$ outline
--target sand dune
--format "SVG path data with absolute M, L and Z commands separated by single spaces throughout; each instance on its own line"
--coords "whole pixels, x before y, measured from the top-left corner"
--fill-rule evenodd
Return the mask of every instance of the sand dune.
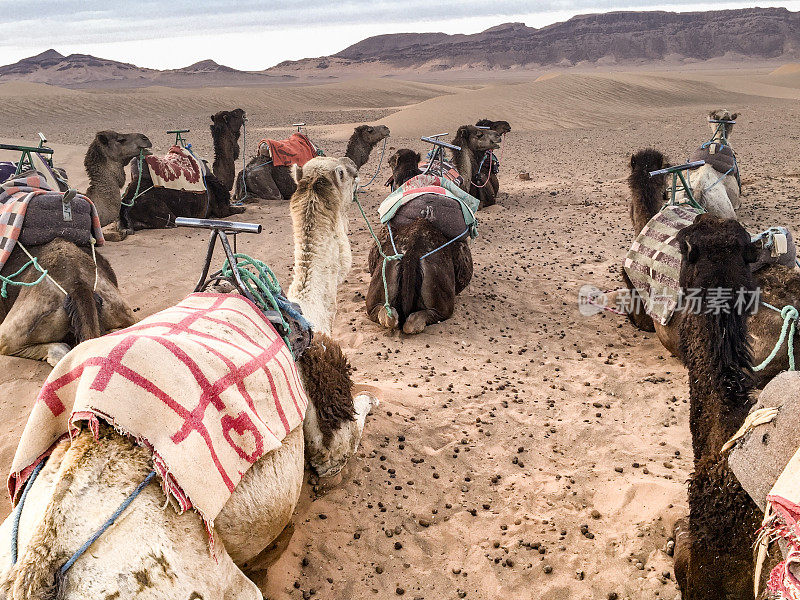
M 474 242 L 475 278 L 458 300 L 455 317 L 414 338 L 388 334 L 366 318 L 363 304 L 370 237 L 355 209 L 350 214 L 354 269 L 339 291 L 339 313 L 334 331 L 355 367 L 355 380 L 378 393 L 383 403 L 368 421 L 361 449 L 348 466 L 339 485 L 317 492 L 307 485 L 295 516 L 296 533 L 265 584 L 267 598 L 289 600 L 315 591 L 315 598 L 392 598 L 401 587 L 406 598 L 569 600 L 676 598 L 666 546 L 674 520 L 686 513 L 686 479 L 691 469 L 686 372 L 651 335 L 640 333 L 615 314 L 581 317 L 576 306 L 578 289 L 585 283 L 616 289 L 620 260 L 631 241 L 625 180 L 630 153 L 650 144 L 681 161 L 709 136 L 705 113 L 720 104 L 742 113 L 733 136 L 746 184 L 741 219 L 753 232 L 775 224 L 800 229 L 800 190 L 793 141 L 786 136 L 786 122 L 800 116 L 796 102 L 782 98 L 792 87 L 751 84 L 747 95 L 729 91 L 731 73 L 688 73 L 563 75 L 538 81 L 442 86 L 385 80 L 287 88 L 38 93 L 37 88 L 19 88 L 30 96 L 3 96 L 2 136 L 30 140 L 43 129 L 54 142 L 57 160 L 83 188 L 82 155 L 95 131 L 106 128 L 145 131 L 162 150 L 168 142 L 161 129 L 188 124 L 197 148 L 210 158 L 209 113 L 239 104 L 250 114 L 249 147 L 262 131 L 280 132 L 297 117 L 313 121 L 312 134 L 329 154 L 340 154 L 355 122 L 378 118 L 392 127 L 391 147 L 423 148 L 417 137 L 487 116 L 509 119 L 514 129 L 502 149 L 500 204 L 480 213 L 479 238 Z M 176 302 L 193 288 L 207 235 L 182 229 L 140 232 L 124 242 L 100 249 L 115 267 L 124 294 L 142 317 Z M 7 469 L 28 410 L 49 368 L 31 361 L 0 357 L 0 408 L 4 430 L 0 442 L 0 466 Z M 239 238 L 240 250 L 269 262 L 284 285 L 290 282 L 292 259 L 291 224 L 285 202 L 250 207 L 238 220 L 262 222 L 264 234 Z M 360 196 L 371 217 L 386 191 L 377 183 Z M 370 177 L 378 165 L 375 154 L 362 171 Z M 768 76 L 761 72 L 735 74 L 744 80 Z M 531 172 L 530 182 L 515 178 L 520 171 Z

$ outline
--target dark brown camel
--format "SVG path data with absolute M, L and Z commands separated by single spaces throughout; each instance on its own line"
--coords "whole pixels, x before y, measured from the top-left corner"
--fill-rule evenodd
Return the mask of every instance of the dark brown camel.
M 126 231 L 146 229 L 154 229 L 174 227 L 176 217 L 211 218 L 224 218 L 244 212 L 244 207 L 231 206 L 230 193 L 218 178 L 210 172 L 205 161 L 206 173 L 204 178 L 207 189 L 206 193 L 189 192 L 158 187 L 153 187 L 149 169 L 145 166 L 139 184 L 138 179 L 139 166 L 135 159 L 131 164 L 131 182 L 124 193 L 120 213 L 120 228 Z M 140 194 L 136 197 L 137 184 Z M 125 206 L 132 202 L 133 206 Z
M 713 309 L 708 301 L 710 289 L 721 288 L 751 292 L 757 287 L 749 266 L 756 259 L 757 253 L 749 235 L 738 222 L 703 214 L 678 234 L 682 260 L 679 283 L 683 289 L 703 289 L 702 302 L 698 310 L 687 311 L 680 323 L 680 346 L 689 374 L 690 398 L 690 427 L 694 457 L 694 470 L 689 483 L 689 513 L 688 534 L 676 535 L 675 574 L 684 600 L 753 600 L 753 543 L 762 518 L 761 512 L 739 483 L 727 463 L 727 454 L 721 454 L 721 448 L 742 424 L 752 404 L 750 393 L 753 387 L 752 357 L 748 343 L 747 316 L 733 298 L 725 304 L 715 299 Z
M 239 137 L 246 117 L 244 110 L 238 108 L 232 111 L 221 111 L 211 116 L 212 124 L 210 128 L 214 146 L 214 152 L 213 173 L 228 191 L 232 191 L 236 173 L 236 162 L 240 155 Z
M 636 235 L 660 209 L 666 200 L 666 176 L 650 178 L 648 173 L 668 166 L 662 153 L 653 149 L 645 149 L 631 156 L 631 174 L 628 179 L 631 192 L 630 214 Z M 773 264 L 761 267 L 754 274 L 760 293 L 761 300 L 779 308 L 789 305 L 800 307 L 800 275 L 795 270 L 781 265 Z M 762 306 L 760 310 L 748 318 L 748 328 L 755 364 L 760 364 L 770 354 L 779 337 L 783 322 L 779 313 Z M 636 309 L 628 314 L 630 321 L 641 330 L 655 332 L 666 349 L 682 360 L 679 333 L 684 314 L 676 312 L 666 326 L 653 321 L 643 310 L 641 302 L 631 303 Z M 781 371 L 788 369 L 789 363 L 787 351 L 783 348 L 768 366 L 755 374 L 755 386 L 760 388 Z M 624 270 L 622 274 L 626 287 L 636 296 L 636 291 Z M 796 339 L 795 359 L 800 365 L 800 340 Z
M 383 259 L 375 246 L 371 249 L 368 262 L 371 278 L 366 300 L 367 313 L 370 319 L 389 329 L 401 328 L 407 334 L 421 333 L 427 325 L 443 321 L 453 315 L 456 297 L 470 282 L 473 271 L 472 257 L 467 241 L 460 240 L 448 245 L 423 259 L 424 255 L 442 246 L 450 240 L 426 218 L 407 219 L 404 224 L 392 228 L 395 246 L 393 248 L 387 227 L 380 234 L 381 248 L 386 255 L 393 255 L 396 251 L 404 255 L 399 261 L 388 261 L 386 268 L 389 302 L 393 314 L 388 314 L 384 307 L 386 299 L 382 277 Z M 401 185 L 418 173 L 419 154 L 403 148 L 390 158 L 396 184 Z M 421 201 L 432 195 L 432 202 L 438 203 L 441 197 L 431 194 L 417 198 Z
M 276 199 L 290 199 L 296 188 L 296 184 L 291 174 L 291 166 L 273 166 L 269 157 L 258 155 L 251 159 L 245 167 L 246 179 L 243 184 L 241 172 L 236 179 L 235 200 L 247 202 L 263 199 L 267 200 Z M 381 125 L 359 125 L 354 131 L 348 142 L 345 157 L 350 158 L 359 170 L 367 162 L 371 152 L 376 145 L 390 135 L 388 127 Z
M 476 124 L 476 126 L 481 127 L 487 127 L 497 132 L 502 135 L 511 131 L 511 125 L 506 121 L 501 120 L 499 121 L 494 121 L 487 119 L 480 119 Z
M 492 161 L 488 152 L 500 148 L 501 134 L 493 130 L 482 129 L 472 125 L 465 125 L 460 127 L 451 143 L 460 147 L 460 151 L 452 151 L 453 163 L 464 181 L 462 189 L 480 200 L 479 209 L 495 204 L 499 185 L 496 174 L 492 174 Z

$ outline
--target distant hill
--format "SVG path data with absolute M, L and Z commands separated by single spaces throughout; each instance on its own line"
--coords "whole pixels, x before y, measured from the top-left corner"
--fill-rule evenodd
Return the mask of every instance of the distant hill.
M 332 56 L 281 63 L 268 71 L 278 73 L 318 69 L 352 69 L 439 71 L 454 69 L 512 69 L 554 66 L 565 68 L 578 65 L 651 62 L 667 60 L 696 62 L 719 58 L 772 59 L 800 57 L 800 12 L 792 12 L 784 8 L 753 8 L 733 10 L 679 13 L 659 11 L 617 12 L 576 16 L 566 21 L 538 29 L 519 23 L 508 23 L 471 35 L 449 35 L 442 33 L 381 35 L 365 39 Z
M 380 75 L 475 70 L 519 70 L 555 67 L 559 69 L 597 65 L 643 65 L 664 61 L 674 64 L 718 59 L 731 61 L 768 60 L 791 62 L 800 59 L 800 13 L 781 8 L 749 8 L 734 10 L 678 13 L 661 11 L 617 12 L 576 16 L 567 21 L 536 29 L 521 23 L 506 23 L 475 34 L 409 33 L 379 35 L 365 39 L 333 55 L 285 62 L 264 71 L 240 71 L 206 59 L 181 69 L 157 70 L 81 54 L 63 55 L 53 49 L 0 68 L 0 83 L 17 80 L 74 88 L 97 87 L 140 87 L 154 85 L 179 87 L 261 85 L 303 78 L 333 78 L 346 74 Z
M 289 80 L 292 76 L 277 76 L 262 72 L 248 72 L 221 65 L 212 60 L 205 60 L 180 69 L 160 70 L 139 67 L 132 64 L 80 54 L 63 55 L 51 49 L 40 54 L 0 68 L 0 83 L 11 81 L 24 81 L 47 84 L 70 88 L 107 87 L 141 87 L 155 85 L 178 87 L 192 87 L 234 85 L 257 85 Z

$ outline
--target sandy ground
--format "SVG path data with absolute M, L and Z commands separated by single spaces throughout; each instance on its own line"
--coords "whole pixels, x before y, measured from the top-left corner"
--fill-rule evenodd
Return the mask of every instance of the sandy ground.
M 480 237 L 474 242 L 475 278 L 458 300 L 455 317 L 413 338 L 385 332 L 366 318 L 363 301 L 367 286 L 366 257 L 372 241 L 354 208 L 350 216 L 354 269 L 340 291 L 336 333 L 355 368 L 355 380 L 375 391 L 383 403 L 369 419 L 359 454 L 349 464 L 339 484 L 318 494 L 307 485 L 295 515 L 296 530 L 287 550 L 272 568 L 266 588 L 268 598 L 409 598 L 536 599 L 675 598 L 678 594 L 665 548 L 674 520 L 686 512 L 686 481 L 691 468 L 686 372 L 651 335 L 639 333 L 616 314 L 583 317 L 577 311 L 577 291 L 584 282 L 615 289 L 620 261 L 631 241 L 625 180 L 630 153 L 651 144 L 679 162 L 708 137 L 706 111 L 723 106 L 742 112 L 732 139 L 740 159 L 745 193 L 740 218 L 753 232 L 770 225 L 800 226 L 800 167 L 790 150 L 798 144 L 800 73 L 790 68 L 773 76 L 764 71 L 560 75 L 522 82 L 448 86 L 381 80 L 292 88 L 78 92 L 35 86 L 0 86 L 0 131 L 5 138 L 32 140 L 40 129 L 54 142 L 57 159 L 80 189 L 87 187 L 81 156 L 96 130 L 144 131 L 162 151 L 169 145 L 164 129 L 188 125 L 195 147 L 210 158 L 209 114 L 240 105 L 250 116 L 247 155 L 262 132 L 289 132 L 284 126 L 301 117 L 314 124 L 310 132 L 330 154 L 342 153 L 353 123 L 376 118 L 393 130 L 390 147 L 422 148 L 418 135 L 450 130 L 484 116 L 507 119 L 514 129 L 503 148 L 500 203 L 480 213 Z M 102 249 L 115 268 L 124 294 L 142 317 L 172 304 L 193 289 L 205 243 L 205 233 L 181 230 L 143 232 Z M 49 367 L 26 360 L 0 357 L 0 468 L 7 470 L 29 409 Z M 288 288 L 292 265 L 291 228 L 286 202 L 251 207 L 240 219 L 264 224 L 264 233 L 239 240 L 241 249 L 268 262 Z M 375 184 L 362 198 L 371 217 L 386 191 Z M 379 163 L 375 154 L 363 170 L 367 180 Z M 531 181 L 519 181 L 518 172 L 530 171 Z

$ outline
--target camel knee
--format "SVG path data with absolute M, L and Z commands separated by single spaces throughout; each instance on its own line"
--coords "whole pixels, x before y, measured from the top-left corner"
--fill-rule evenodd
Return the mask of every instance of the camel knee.
M 379 305 L 374 312 L 376 317 L 375 319 L 382 327 L 389 329 L 396 329 L 399 325 L 399 319 L 397 311 L 392 308 L 387 309 L 384 305 Z
M 410 335 L 422 333 L 427 325 L 428 323 L 428 311 L 423 310 L 411 314 L 406 320 L 403 326 L 403 332 Z

